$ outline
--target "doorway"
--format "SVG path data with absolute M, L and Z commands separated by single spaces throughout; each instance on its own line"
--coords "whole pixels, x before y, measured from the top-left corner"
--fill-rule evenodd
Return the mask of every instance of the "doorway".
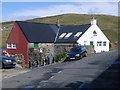
M 90 45 L 93 46 L 94 45 L 93 41 L 90 41 Z

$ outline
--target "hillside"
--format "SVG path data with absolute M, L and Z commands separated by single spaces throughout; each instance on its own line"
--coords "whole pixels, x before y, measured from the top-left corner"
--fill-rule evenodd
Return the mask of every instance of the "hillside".
M 32 20 L 27 20 L 27 22 L 31 22 L 46 23 L 55 24 L 57 23 L 57 19 L 59 19 L 60 24 L 63 25 L 75 25 L 88 24 L 90 23 L 90 19 L 94 16 L 93 15 L 79 14 L 62 14 L 64 15 L 53 16 L 41 18 L 31 19 Z M 117 16 L 101 15 L 94 15 L 95 19 L 97 19 L 97 24 L 102 30 L 112 43 L 113 45 L 117 44 L 114 42 L 118 41 L 118 18 Z M 3 46 L 4 48 L 6 44 L 5 43 L 12 27 L 14 24 L 14 22 L 4 22 L 6 23 L 2 23 L 2 26 L 5 30 L 2 31 Z

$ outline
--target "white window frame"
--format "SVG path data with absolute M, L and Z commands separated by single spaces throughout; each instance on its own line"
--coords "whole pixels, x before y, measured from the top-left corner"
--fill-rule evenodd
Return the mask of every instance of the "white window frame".
M 16 49 L 16 44 L 14 43 L 7 43 L 7 49 Z
M 12 47 L 11 43 L 7 43 L 7 49 L 13 48 Z
M 67 33 L 62 33 L 59 37 L 59 39 L 62 39 L 66 34 Z
M 106 46 L 107 42 L 105 40 L 103 43 L 103 46 Z
M 68 33 L 64 38 L 64 39 L 68 39 L 73 33 Z
M 97 46 L 102 46 L 102 41 L 98 41 L 97 44 Z
M 16 44 L 14 42 L 12 45 L 13 50 L 14 49 L 16 49 Z
M 73 36 L 75 37 L 79 37 L 82 33 L 83 32 L 78 32 Z

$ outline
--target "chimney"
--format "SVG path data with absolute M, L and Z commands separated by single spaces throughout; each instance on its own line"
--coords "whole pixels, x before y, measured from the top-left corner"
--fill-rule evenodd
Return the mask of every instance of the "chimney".
M 91 18 L 91 25 L 96 25 L 97 23 L 96 19 L 94 19 L 94 16 L 92 20 Z

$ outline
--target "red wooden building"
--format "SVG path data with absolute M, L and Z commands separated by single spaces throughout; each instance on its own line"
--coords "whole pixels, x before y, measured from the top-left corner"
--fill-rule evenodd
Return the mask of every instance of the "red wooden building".
M 7 42 L 7 52 L 11 54 L 23 54 L 25 62 L 24 60 L 25 65 L 26 64 L 28 64 L 28 56 L 27 51 L 28 53 L 27 49 L 28 51 L 28 41 L 24 35 L 22 31 L 17 23 L 15 23 L 9 36 Z
M 16 21 L 13 27 L 6 43 L 7 43 L 7 52 L 11 54 L 22 54 L 24 57 L 24 64 L 27 65 L 29 64 L 28 61 L 29 63 L 28 58 L 28 45 L 29 43 L 33 43 L 34 45 L 34 47 L 38 47 L 38 44 L 41 43 L 54 43 L 54 39 L 56 35 L 58 28 L 58 26 L 53 24 L 49 24 L 37 23 L 28 22 Z

